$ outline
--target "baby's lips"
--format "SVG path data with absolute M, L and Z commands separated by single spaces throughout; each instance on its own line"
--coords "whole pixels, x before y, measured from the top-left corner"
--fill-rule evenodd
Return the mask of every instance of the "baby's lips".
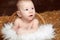
M 30 17 L 34 15 L 29 15 L 29 17 Z

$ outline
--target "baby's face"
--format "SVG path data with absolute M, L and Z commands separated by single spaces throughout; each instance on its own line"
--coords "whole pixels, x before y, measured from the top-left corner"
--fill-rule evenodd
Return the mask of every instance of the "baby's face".
M 35 9 L 33 4 L 32 1 L 22 1 L 20 4 L 20 8 L 18 7 L 21 15 L 23 19 L 28 20 L 32 20 L 35 16 Z

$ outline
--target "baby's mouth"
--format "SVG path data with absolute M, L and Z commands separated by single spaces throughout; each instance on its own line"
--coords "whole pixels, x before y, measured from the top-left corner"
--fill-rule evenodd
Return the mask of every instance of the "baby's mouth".
M 34 16 L 32 15 L 28 16 L 30 17 Z

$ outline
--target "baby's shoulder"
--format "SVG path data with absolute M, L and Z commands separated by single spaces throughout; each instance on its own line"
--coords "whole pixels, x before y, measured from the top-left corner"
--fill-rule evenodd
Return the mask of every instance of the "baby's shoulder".
M 34 21 L 35 23 L 39 23 L 38 19 L 34 19 Z
M 16 22 L 18 23 L 22 20 L 20 18 L 16 18 L 15 21 Z
M 34 21 L 38 21 L 38 19 L 34 19 Z

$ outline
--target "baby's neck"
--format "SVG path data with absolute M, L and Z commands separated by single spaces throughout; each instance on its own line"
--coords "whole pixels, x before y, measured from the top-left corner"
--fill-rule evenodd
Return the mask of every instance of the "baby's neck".
M 21 19 L 21 20 L 26 23 L 30 23 L 35 19 L 31 20 L 27 20 Z
M 21 20 L 26 23 L 30 23 L 34 20 L 29 21 Z

